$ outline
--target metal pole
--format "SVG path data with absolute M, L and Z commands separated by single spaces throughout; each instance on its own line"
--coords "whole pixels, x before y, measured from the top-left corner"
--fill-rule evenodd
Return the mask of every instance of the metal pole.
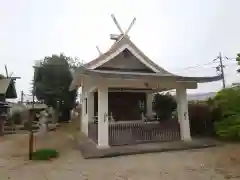
M 33 85 L 32 96 L 32 111 L 31 113 L 32 117 L 30 117 L 29 128 L 29 160 L 32 160 L 33 148 L 33 144 L 34 136 L 32 126 L 33 121 L 35 116 L 34 117 L 35 113 L 34 111 L 35 97 L 35 72 L 34 75 Z M 35 66 L 34 69 L 35 71 Z

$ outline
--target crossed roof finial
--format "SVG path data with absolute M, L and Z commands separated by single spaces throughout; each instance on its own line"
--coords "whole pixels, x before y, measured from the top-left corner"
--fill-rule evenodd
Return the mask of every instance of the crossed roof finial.
M 111 34 L 110 37 L 112 40 L 117 40 L 121 37 L 123 36 L 127 36 L 127 35 L 133 26 L 136 20 L 136 18 L 134 17 L 126 31 L 124 32 L 116 19 L 117 18 L 113 15 L 115 14 L 111 14 L 111 16 L 115 24 L 120 32 L 120 36 L 119 34 Z

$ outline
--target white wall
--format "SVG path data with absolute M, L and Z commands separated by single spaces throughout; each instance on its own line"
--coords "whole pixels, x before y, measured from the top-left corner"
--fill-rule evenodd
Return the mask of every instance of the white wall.
M 82 104 L 81 121 L 81 125 L 82 129 L 81 129 L 87 136 L 88 134 L 88 123 L 93 120 L 94 112 L 94 105 L 93 90 L 95 86 L 94 85 L 91 81 L 92 80 L 85 80 L 83 84 L 82 85 L 82 89 L 81 98 Z M 85 99 L 87 99 L 87 104 L 86 103 Z M 86 107 L 87 108 L 87 112 L 86 109 Z M 85 106 L 87 105 L 87 107 Z

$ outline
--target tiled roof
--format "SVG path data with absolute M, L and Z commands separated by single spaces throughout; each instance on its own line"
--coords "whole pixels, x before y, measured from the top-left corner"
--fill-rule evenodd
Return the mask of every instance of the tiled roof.
M 112 71 L 94 70 L 85 69 L 83 66 L 82 68 L 78 69 L 77 73 L 79 74 L 86 75 L 90 75 L 98 77 L 114 78 L 127 79 L 136 79 L 140 78 L 145 79 L 153 79 L 166 78 L 173 79 L 179 81 L 195 81 L 200 83 L 203 82 L 210 82 L 219 80 L 223 79 L 221 75 L 216 76 L 204 77 L 196 77 L 180 76 L 168 74 L 162 75 L 164 74 L 158 73 L 149 73 L 131 72 L 126 72 Z
M 109 50 L 101 55 L 95 59 L 84 65 L 85 68 L 90 68 L 90 67 L 95 65 L 107 58 L 110 55 L 116 51 L 124 45 L 126 45 L 126 44 L 133 48 L 145 61 L 155 68 L 161 73 L 166 74 L 172 74 L 161 67 L 159 66 L 147 57 L 127 36 L 121 36 L 119 40 L 114 43 Z

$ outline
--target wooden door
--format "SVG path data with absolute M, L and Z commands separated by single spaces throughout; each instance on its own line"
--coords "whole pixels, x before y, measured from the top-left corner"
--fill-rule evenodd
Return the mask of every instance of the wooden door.
M 140 120 L 141 118 L 141 113 L 139 105 L 139 101 L 143 101 L 145 104 L 145 93 L 133 92 L 110 92 L 109 95 L 109 113 L 113 112 L 112 113 L 113 117 L 117 120 L 115 121 L 127 121 Z

